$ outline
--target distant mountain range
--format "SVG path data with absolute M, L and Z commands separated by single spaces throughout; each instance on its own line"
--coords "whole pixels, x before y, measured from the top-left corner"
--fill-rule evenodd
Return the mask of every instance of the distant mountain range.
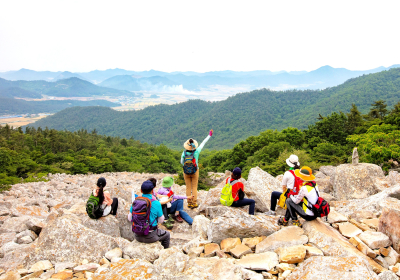
M 75 77 L 72 77 L 67 79 L 59 80 L 55 82 L 50 82 L 38 80 L 36 81 L 25 81 L 21 80 L 15 81 L 11 81 L 0 78 L 0 96 L 7 97 L 13 96 L 14 97 L 39 98 L 43 95 L 62 97 L 77 97 L 100 96 L 117 96 L 128 95 L 133 96 L 135 95 L 128 91 L 115 89 L 98 86 Z M 11 90 L 13 94 L 10 96 Z
M 266 89 L 237 94 L 223 101 L 215 102 L 209 102 L 198 100 L 193 100 L 173 105 L 160 105 L 148 107 L 142 110 L 136 111 L 119 112 L 108 108 L 94 107 L 77 107 L 64 110 L 33 124 L 34 127 L 47 127 L 62 130 L 66 129 L 72 131 L 83 129 L 91 130 L 96 129 L 98 133 L 129 138 L 133 137 L 138 140 L 154 144 L 165 144 L 172 148 L 182 149 L 182 143 L 190 137 L 194 137 L 197 141 L 202 141 L 210 129 L 214 128 L 215 134 L 208 144 L 206 148 L 222 149 L 231 148 L 240 141 L 267 129 L 283 129 L 289 127 L 304 129 L 315 122 L 319 114 L 325 116 L 337 111 L 349 112 L 352 103 L 356 104 L 361 112 L 365 114 L 369 111 L 373 102 L 381 99 L 387 102 L 388 106 L 392 106 L 400 101 L 400 68 L 396 68 L 351 79 L 340 85 L 322 90 L 297 90 L 273 91 Z M 317 75 L 324 71 L 328 72 L 335 71 L 327 67 L 313 74 Z
M 137 91 L 144 90 L 154 90 L 174 85 L 181 85 L 186 89 L 196 91 L 203 90 L 216 85 L 233 87 L 240 86 L 245 86 L 249 89 L 268 88 L 276 90 L 281 90 L 294 88 L 303 89 L 322 89 L 340 84 L 349 79 L 367 74 L 375 73 L 393 68 L 400 67 L 400 65 L 394 65 L 389 67 L 379 67 L 371 70 L 355 71 L 348 70 L 344 68 L 333 68 L 329 66 L 324 66 L 310 72 L 302 71 L 285 72 L 287 71 L 272 72 L 267 70 L 249 71 L 215 71 L 203 73 L 199 73 L 190 71 L 184 72 L 175 72 L 169 73 L 155 70 L 145 71 L 132 71 L 120 69 L 97 70 L 84 73 L 61 72 L 39 71 L 24 69 L 0 73 L 0 77 L 9 80 L 24 80 L 31 81 L 36 80 L 53 81 L 73 77 L 88 81 L 95 84 L 121 90 Z

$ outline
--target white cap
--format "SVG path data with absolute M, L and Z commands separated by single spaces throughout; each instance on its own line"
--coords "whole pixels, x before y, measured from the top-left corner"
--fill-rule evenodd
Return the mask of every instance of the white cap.
M 299 161 L 298 156 L 291 154 L 293 155 L 289 155 L 291 156 L 287 159 L 286 160 L 287 165 L 291 167 L 295 167 L 296 162 L 298 166 L 300 166 L 300 162 Z

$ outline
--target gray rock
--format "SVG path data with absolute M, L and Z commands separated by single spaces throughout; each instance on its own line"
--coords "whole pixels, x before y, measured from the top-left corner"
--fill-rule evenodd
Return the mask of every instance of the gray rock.
M 306 244 L 308 241 L 308 237 L 304 234 L 304 230 L 298 227 L 294 226 L 290 226 L 282 229 L 270 235 L 265 239 L 256 245 L 256 254 L 270 251 L 274 251 L 279 248 L 288 247 Z
M 326 176 L 331 177 L 335 174 L 336 168 L 336 167 L 329 165 L 327 166 L 321 166 L 319 170 L 321 172 L 326 175 Z
M 399 279 L 396 274 L 391 271 L 388 270 L 383 272 L 378 275 L 379 280 L 397 280 Z
M 192 228 L 192 232 L 193 236 L 200 236 L 205 239 L 207 239 L 207 232 L 210 222 L 211 221 L 202 215 L 198 215 L 193 218 Z
M 357 165 L 347 164 L 342 164 L 337 167 L 333 179 L 333 183 L 334 195 L 338 200 L 359 199 L 368 197 L 377 193 L 381 191 L 375 183 L 374 178 L 384 178 L 384 174 L 381 167 L 377 165 L 366 163 L 361 163 Z
M 123 254 L 128 255 L 131 259 L 138 258 L 143 259 L 152 263 L 159 257 L 159 254 L 163 247 L 160 242 L 148 243 L 141 243 L 135 240 L 132 242 L 127 246 L 123 248 Z

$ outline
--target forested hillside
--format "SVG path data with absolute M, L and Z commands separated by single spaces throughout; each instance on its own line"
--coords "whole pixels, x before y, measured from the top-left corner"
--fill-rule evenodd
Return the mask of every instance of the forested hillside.
M 353 102 L 364 115 L 370 108 L 372 102 L 381 99 L 391 108 L 400 98 L 400 68 L 395 68 L 388 71 L 371 74 L 348 80 L 344 84 L 323 90 L 289 91 L 273 91 L 265 89 L 239 94 L 219 102 L 208 102 L 197 100 L 193 100 L 173 105 L 160 105 L 146 108 L 140 111 L 118 112 L 108 108 L 91 107 L 81 108 L 70 108 L 35 123 L 33 127 L 47 127 L 62 130 L 66 129 L 72 131 L 83 129 L 91 130 L 96 129 L 99 133 L 113 136 L 130 137 L 146 142 L 156 144 L 165 144 L 169 147 L 181 150 L 183 141 L 191 137 L 201 142 L 206 135 L 209 129 L 213 128 L 215 132 L 213 139 L 207 144 L 207 148 L 218 149 L 231 148 L 238 142 L 268 129 L 276 129 L 280 130 L 290 127 L 305 129 L 316 121 L 319 115 L 328 115 L 335 111 L 349 112 Z
M 79 101 L 75 100 L 59 100 L 37 101 L 27 101 L 19 99 L 9 98 L 4 98 L 0 96 L 0 115 L 24 114 L 29 113 L 29 114 L 46 113 L 54 113 L 62 110 L 66 108 L 77 106 L 99 106 L 114 107 L 120 105 L 117 103 L 115 103 L 104 100 Z
M 27 97 L 32 98 L 31 93 L 29 95 L 25 94 L 21 95 L 16 89 L 21 89 L 21 92 L 31 92 L 36 93 L 35 98 L 40 97 L 42 95 L 54 96 L 69 97 L 75 97 L 99 95 L 110 96 L 133 95 L 129 92 L 97 86 L 91 83 L 72 76 L 71 78 L 60 80 L 53 82 L 49 82 L 41 80 L 33 81 L 25 81 L 21 80 L 17 81 L 10 81 L 0 78 L 0 93 L 9 88 L 13 88 L 14 96 L 21 97 Z
M 8 125 L 0 128 L 0 186 L 17 183 L 24 179 L 25 181 L 36 180 L 48 173 L 60 173 L 79 174 L 91 172 L 96 173 L 119 171 L 154 172 L 176 173 L 180 168 L 179 159 L 180 153 L 169 149 L 164 146 L 154 146 L 131 139 L 102 136 L 94 132 L 89 133 L 85 129 L 77 132 L 59 131 L 47 129 L 40 129 L 28 128 L 25 133 L 20 129 L 11 129 Z

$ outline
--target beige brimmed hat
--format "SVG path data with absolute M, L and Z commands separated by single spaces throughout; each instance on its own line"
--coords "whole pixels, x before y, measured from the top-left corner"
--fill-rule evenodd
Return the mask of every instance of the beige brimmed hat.
M 291 154 L 293 155 L 289 155 L 291 156 L 287 159 L 286 160 L 287 165 L 291 167 L 295 167 L 295 164 L 296 162 L 299 167 L 300 165 L 299 161 L 298 156 Z
M 193 148 L 189 142 L 190 140 L 189 138 L 183 145 L 185 149 L 190 151 L 192 150 L 197 149 L 198 145 L 198 142 L 196 140 L 192 139 L 193 141 L 193 145 L 196 147 L 193 149 Z
M 313 175 L 312 174 L 312 169 L 310 167 L 306 166 L 305 166 L 300 169 L 297 169 L 294 171 L 296 176 L 300 178 L 304 181 L 311 181 L 315 180 L 315 176 Z

